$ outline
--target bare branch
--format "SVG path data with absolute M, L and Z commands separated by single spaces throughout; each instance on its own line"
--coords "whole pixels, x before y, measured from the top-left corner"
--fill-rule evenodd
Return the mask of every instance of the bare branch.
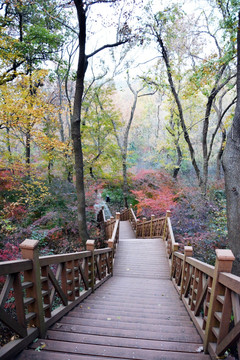
M 107 48 L 117 47 L 118 46 L 126 43 L 130 40 L 128 39 L 121 41 L 111 44 L 107 44 L 101 47 L 88 55 L 86 55 L 86 59 L 87 59 L 95 55 L 99 52 Z

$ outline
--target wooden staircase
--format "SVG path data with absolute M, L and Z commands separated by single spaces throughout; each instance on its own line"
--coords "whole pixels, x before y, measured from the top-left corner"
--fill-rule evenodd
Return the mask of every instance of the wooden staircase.
M 17 357 L 18 360 L 42 360 L 46 359 L 57 360 L 77 360 L 83 359 L 87 360 L 106 359 L 140 359 L 144 360 L 165 359 L 191 360 L 196 359 L 209 359 L 209 356 L 202 353 L 202 341 L 189 317 L 184 305 L 180 300 L 170 278 L 168 260 L 166 255 L 165 246 L 161 239 L 137 239 L 128 221 L 121 221 L 120 226 L 120 237 L 114 265 L 114 276 L 106 282 L 80 304 L 72 310 L 48 330 L 45 339 L 39 339 Z

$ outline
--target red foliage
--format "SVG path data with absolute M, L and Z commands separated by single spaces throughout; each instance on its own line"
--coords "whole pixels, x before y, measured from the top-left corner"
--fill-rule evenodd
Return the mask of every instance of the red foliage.
M 7 191 L 11 189 L 13 187 L 14 181 L 10 170 L 1 169 L 0 174 L 0 192 Z
M 4 206 L 2 213 L 3 214 L 3 218 L 8 219 L 16 220 L 18 221 L 22 219 L 23 217 L 27 212 L 26 208 L 24 206 L 20 205 L 17 203 L 5 203 Z
M 4 249 L 0 249 L 0 261 L 4 261 L 15 260 L 19 258 L 20 258 L 19 247 L 12 244 L 8 242 L 4 245 Z
M 5 244 L 3 249 L 0 249 L 0 261 L 6 261 L 15 260 L 21 257 L 20 255 L 19 248 L 19 247 L 12 244 L 8 242 L 8 243 Z M 1 276 L 0 277 L 0 284 L 3 284 L 5 281 L 5 277 Z
M 143 170 L 138 173 L 133 180 L 134 180 L 137 190 L 132 190 L 132 192 L 135 196 L 138 202 L 137 207 L 137 212 L 138 216 L 141 215 L 148 216 L 148 218 L 151 214 L 160 215 L 165 214 L 166 210 L 172 210 L 176 205 L 176 200 L 179 195 L 177 189 L 176 183 L 172 179 L 170 175 L 163 170 L 159 171 L 155 170 Z

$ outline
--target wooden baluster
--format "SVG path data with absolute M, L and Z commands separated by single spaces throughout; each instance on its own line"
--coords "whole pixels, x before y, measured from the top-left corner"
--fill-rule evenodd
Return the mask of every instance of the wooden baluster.
M 89 268 L 89 259 L 87 258 L 86 257 L 83 261 L 83 267 L 86 280 L 87 280 L 88 285 L 87 288 L 85 284 L 84 286 L 85 290 L 88 290 L 90 286 L 89 271 L 90 273 Z
M 116 220 L 120 220 L 120 212 L 116 212 L 115 218 Z
M 78 260 L 74 260 L 74 287 L 75 297 L 79 297 L 80 295 L 80 290 L 79 273 L 79 267 Z
M 33 240 L 27 239 L 21 243 L 20 246 L 23 258 L 32 260 L 33 265 L 32 270 L 26 271 L 24 273 L 24 281 L 28 281 L 33 282 L 33 287 L 26 289 L 27 298 L 28 297 L 34 298 L 35 301 L 28 306 L 29 312 L 36 312 L 36 317 L 30 321 L 30 325 L 33 325 L 39 329 L 39 333 L 40 337 L 44 337 L 46 329 L 45 328 L 44 314 L 43 305 L 41 283 L 40 266 L 39 262 L 38 247 L 38 240 Z
M 175 272 L 176 264 L 176 259 L 174 255 L 173 255 L 171 259 L 172 259 L 171 268 L 171 278 L 172 278 Z M 175 243 L 173 247 L 173 253 L 176 252 L 178 252 L 179 248 L 179 244 L 177 243 Z
M 166 212 L 165 223 L 164 221 L 163 236 L 163 240 L 166 240 L 167 239 L 168 229 L 168 220 L 167 222 L 168 217 L 171 217 L 171 212 L 172 211 L 168 210 Z
M 93 240 L 87 240 L 86 245 L 86 249 L 87 251 L 91 251 L 92 255 L 91 253 L 90 268 L 90 275 L 91 279 L 90 284 L 92 291 L 93 292 L 94 292 L 95 278 L 95 261 L 94 257 L 95 241 Z
M 111 223 L 110 227 L 111 231 L 110 229 L 111 234 L 110 234 L 109 238 L 112 237 L 113 231 L 114 231 L 115 219 L 112 215 L 110 218 L 110 223 Z
M 153 238 L 154 231 L 153 226 L 154 228 L 154 224 L 153 223 L 155 219 L 155 215 L 151 215 L 151 219 L 150 230 L 150 238 Z
M 216 310 L 217 301 L 217 297 L 219 293 L 221 286 L 218 281 L 219 273 L 222 272 L 231 272 L 233 262 L 235 258 L 231 250 L 223 249 L 216 249 L 216 260 L 213 278 L 212 286 L 211 290 L 210 301 L 208 311 L 205 331 L 204 344 L 204 352 L 207 353 L 208 347 L 209 342 L 216 342 L 216 339 L 212 331 L 212 327 L 214 326 L 214 314 Z
M 145 216 L 142 220 L 142 238 L 146 237 L 145 236 L 145 226 L 144 225 L 146 221 L 146 220 Z
M 112 249 L 112 250 L 109 254 L 109 258 L 108 256 L 109 262 L 109 271 L 113 277 L 113 266 L 114 250 L 114 244 L 113 240 L 109 239 L 111 240 L 108 240 L 108 247 Z
M 44 266 L 41 270 L 42 277 L 46 278 L 42 283 L 42 293 L 43 297 L 44 309 L 45 317 L 50 318 L 51 316 L 51 312 L 50 303 L 51 305 L 50 298 L 50 293 L 48 277 L 48 266 Z
M 111 221 L 109 218 L 106 223 L 106 234 L 107 238 L 111 238 L 111 232 L 110 225 Z
M 27 329 L 25 315 L 25 311 L 23 297 L 23 291 L 21 283 L 21 278 L 20 273 L 17 273 L 13 275 L 13 286 L 15 299 L 16 307 L 17 321 L 22 327 L 26 329 L 26 331 L 25 335 L 27 335 Z
M 66 263 L 67 281 L 67 287 L 68 299 L 69 301 L 73 301 L 75 300 L 74 285 L 74 264 L 72 260 Z
M 182 276 L 181 280 L 180 297 L 181 297 L 184 292 L 184 287 L 186 283 L 187 278 L 186 269 L 185 271 L 186 265 L 186 258 L 188 257 L 192 257 L 193 253 L 193 248 L 190 246 L 185 246 L 184 249 L 184 259 L 182 265 Z

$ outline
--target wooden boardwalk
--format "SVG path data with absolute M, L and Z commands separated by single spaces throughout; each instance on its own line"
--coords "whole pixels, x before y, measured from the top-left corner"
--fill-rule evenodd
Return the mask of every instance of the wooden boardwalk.
M 120 231 L 120 240 L 114 264 L 114 276 L 48 330 L 46 339 L 40 339 L 19 355 L 16 359 L 21 360 L 69 360 L 132 359 L 151 360 L 176 359 L 180 360 L 195 359 L 211 359 L 208 355 L 198 352 L 202 345 L 201 339 L 189 317 L 185 308 L 173 286 L 169 274 L 169 267 L 163 242 L 159 239 L 135 239 L 129 222 L 121 222 Z

